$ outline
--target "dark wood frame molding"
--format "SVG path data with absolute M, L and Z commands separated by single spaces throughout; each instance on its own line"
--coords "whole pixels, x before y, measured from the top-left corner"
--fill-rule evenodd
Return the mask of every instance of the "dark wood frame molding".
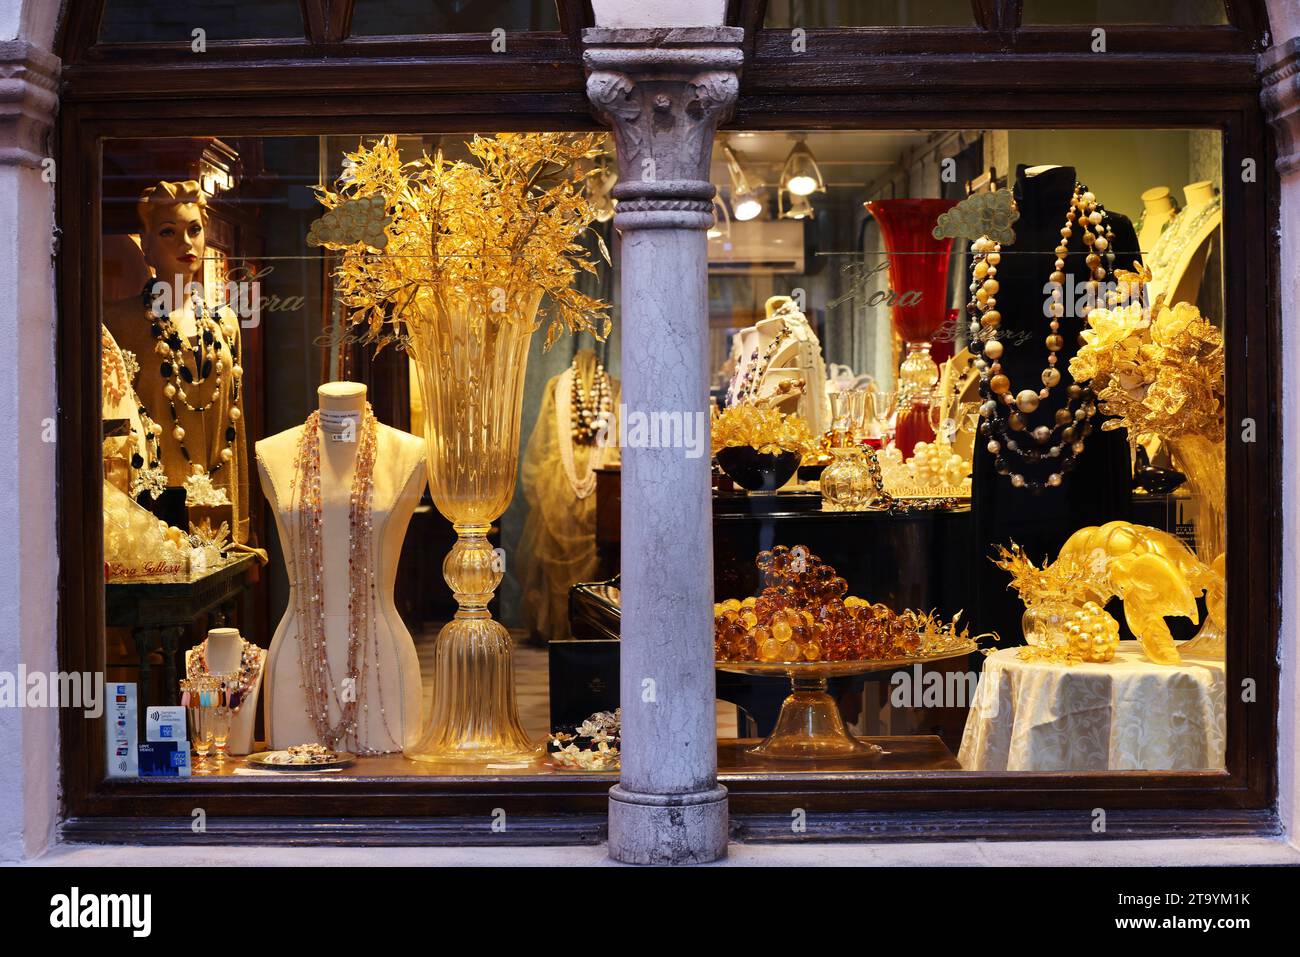
M 734 129 L 1214 127 L 1224 134 L 1225 261 L 1234 264 L 1227 295 L 1229 423 L 1255 418 L 1257 442 L 1233 446 L 1228 461 L 1229 565 L 1230 687 L 1254 678 L 1256 703 L 1228 695 L 1228 769 L 1223 773 L 976 774 L 969 773 L 725 776 L 738 838 L 788 840 L 791 808 L 808 810 L 810 839 L 1092 838 L 1090 811 L 1107 809 L 1107 837 L 1275 834 L 1281 500 L 1278 273 L 1272 238 L 1278 221 L 1274 145 L 1261 113 L 1255 51 L 1265 26 L 1263 4 L 1234 0 L 1230 27 L 1109 30 L 1114 53 L 1092 55 L 1073 27 L 1042 35 L 1017 27 L 1018 3 L 975 0 L 983 30 L 809 30 L 818 57 L 798 59 L 767 29 L 751 34 Z M 423 38 L 376 44 L 346 39 L 347 2 L 306 0 L 309 40 L 212 47 L 201 61 L 173 49 L 160 59 L 93 44 L 100 2 L 71 5 L 63 36 L 64 68 L 58 129 L 58 213 L 64 253 L 59 262 L 59 642 L 62 669 L 102 671 L 103 580 L 99 562 L 76 559 L 102 551 L 98 450 L 99 336 L 98 255 L 101 139 L 168 135 L 182 128 L 219 136 L 596 128 L 584 94 L 576 31 L 591 19 L 588 4 L 560 0 L 562 33 L 521 37 L 509 57 L 487 53 L 481 37 Z M 610 777 L 374 778 L 322 782 L 231 778 L 158 782 L 104 780 L 103 721 L 86 721 L 77 713 L 62 719 L 63 839 L 147 843 L 501 843 L 487 828 L 494 807 L 507 810 L 512 840 L 536 843 L 601 840 Z M 761 25 L 764 4 L 733 2 L 733 23 Z M 196 806 L 209 815 L 206 834 L 189 831 Z M 1241 184 L 1237 170 L 1254 158 L 1259 181 Z

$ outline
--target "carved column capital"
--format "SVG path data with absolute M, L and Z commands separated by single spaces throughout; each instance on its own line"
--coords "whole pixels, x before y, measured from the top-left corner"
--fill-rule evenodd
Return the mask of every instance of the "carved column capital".
M 1276 132 L 1278 146 L 1277 171 L 1284 175 L 1300 170 L 1300 37 L 1295 37 L 1264 52 L 1259 59 L 1262 85 L 1261 101 L 1269 120 Z
M 0 41 L 0 165 L 39 166 L 48 155 L 47 139 L 57 107 L 60 59 L 23 40 Z
M 707 228 L 712 222 L 712 199 L 715 191 L 708 178 L 712 144 L 717 125 L 731 117 L 738 95 L 743 29 L 732 27 L 666 29 L 586 29 L 583 34 L 588 97 L 598 118 L 613 128 L 620 176 L 612 194 L 619 200 L 615 221 L 619 228 Z

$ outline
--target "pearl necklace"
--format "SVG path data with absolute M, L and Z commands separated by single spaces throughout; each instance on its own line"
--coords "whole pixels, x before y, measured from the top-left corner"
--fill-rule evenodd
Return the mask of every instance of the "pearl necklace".
M 102 362 L 101 367 L 102 389 L 106 404 L 116 405 L 126 396 L 130 383 L 124 358 L 112 337 L 106 328 L 101 327 L 101 348 Z
M 977 350 L 981 394 L 985 400 L 981 407 L 981 435 L 988 439 L 986 449 L 995 456 L 995 470 L 1017 488 L 1059 487 L 1084 448 L 1084 440 L 1091 430 L 1090 419 L 1096 410 L 1092 391 L 1074 382 L 1067 389 L 1070 402 L 1055 413 L 1053 426 L 1040 425 L 1030 430 L 1025 417 L 1035 412 L 1061 380 L 1057 354 L 1065 346 L 1059 322 L 1064 313 L 1063 292 L 1068 244 L 1077 225 L 1081 230 L 1090 277 L 1086 284 L 1090 302 L 1099 302 L 1102 282 L 1113 276 L 1113 232 L 1106 211 L 1086 187 L 1076 182 L 1055 253 L 1054 271 L 1050 274 L 1049 333 L 1044 341 L 1048 352 L 1039 390 L 1025 389 L 1016 392 L 1000 361 L 1005 349 L 999 334 L 1002 315 L 996 308 L 999 285 L 996 275 L 1001 259 L 1001 244 L 984 236 L 973 242 L 971 299 L 967 306 L 973 350 Z M 1056 465 L 1044 482 L 1026 478 L 1022 472 L 1013 470 L 1008 454 L 1029 465 L 1051 459 Z M 999 403 L 1012 410 L 1004 417 L 999 414 Z M 1080 311 L 1085 318 L 1092 306 L 1085 304 Z M 1038 448 L 1029 447 L 1028 437 Z
M 236 346 L 229 347 L 232 380 L 230 396 L 229 420 L 224 435 L 226 446 L 220 452 L 219 461 L 213 466 L 194 462 L 185 442 L 186 433 L 179 421 L 176 405 L 178 399 L 190 413 L 201 414 L 219 400 L 221 387 L 220 377 L 225 368 L 225 359 L 220 355 L 228 334 L 218 310 L 211 309 L 196 295 L 191 297 L 198 332 L 197 343 L 191 347 L 186 345 L 170 315 L 158 311 L 155 296 L 158 280 L 149 280 L 141 297 L 151 313 L 150 333 L 156 341 L 155 350 L 162 359 L 158 371 L 166 383 L 164 390 L 173 424 L 172 434 L 185 460 L 195 467 L 195 474 L 201 467 L 208 476 L 214 474 L 233 458 L 233 448 L 237 435 L 236 424 L 242 413 L 238 405 L 242 371 Z M 207 405 L 190 403 L 185 386 L 195 387 L 203 384 L 214 371 L 218 378 Z M 186 361 L 186 352 L 193 359 L 193 372 Z
M 601 363 L 597 363 L 590 390 L 583 390 L 576 356 L 571 368 L 570 410 L 571 420 L 569 426 L 573 444 L 587 446 L 595 444 L 597 437 L 608 425 L 612 417 L 612 404 L 609 379 Z
M 564 376 L 577 377 L 576 369 L 570 366 L 561 376 L 556 388 L 555 402 L 556 412 L 556 436 L 562 469 L 577 499 L 581 500 L 590 496 L 595 490 L 597 478 L 593 463 L 596 459 L 595 450 L 589 453 L 582 478 L 578 478 L 574 452 L 576 437 L 571 401 L 575 393 L 573 388 L 565 388 Z M 607 418 L 606 425 L 613 420 Z
M 378 630 L 372 625 L 378 617 L 375 610 L 376 576 L 373 565 L 371 504 L 378 429 L 371 406 L 367 402 L 356 436 L 358 445 L 349 502 L 349 617 L 346 674 L 337 683 L 328 656 L 324 621 L 322 517 L 320 486 L 320 412 L 314 410 L 302 429 L 295 461 L 294 499 L 289 510 L 295 514 L 293 552 L 295 559 L 300 674 L 310 716 L 320 741 L 337 750 L 349 737 L 358 742 L 358 717 L 369 711 L 365 698 L 368 658 L 365 645 L 368 636 L 372 641 L 375 660 L 379 660 Z M 396 750 L 402 746 L 389 728 L 380 680 L 380 713 Z M 331 697 L 341 714 L 337 723 L 329 723 Z M 357 753 L 376 754 L 381 750 L 353 748 Z M 339 693 L 350 686 L 352 694 Z

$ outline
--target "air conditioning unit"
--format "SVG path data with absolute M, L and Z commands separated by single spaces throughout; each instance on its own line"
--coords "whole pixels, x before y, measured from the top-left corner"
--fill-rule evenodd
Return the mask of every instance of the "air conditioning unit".
M 802 274 L 805 270 L 805 251 L 804 222 L 787 220 L 730 222 L 730 234 L 708 241 L 708 270 L 710 274 L 768 274 L 785 273 Z

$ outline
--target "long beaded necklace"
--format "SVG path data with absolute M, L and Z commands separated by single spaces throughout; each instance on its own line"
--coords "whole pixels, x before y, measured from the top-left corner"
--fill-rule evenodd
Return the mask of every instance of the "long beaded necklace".
M 368 717 L 368 704 L 364 701 L 367 682 L 366 638 L 371 636 L 373 653 L 378 661 L 378 635 L 375 627 L 376 585 L 373 565 L 371 504 L 378 428 L 371 407 L 367 402 L 356 437 L 358 444 L 349 499 L 349 622 L 345 677 L 336 682 L 328 655 L 324 623 L 322 517 L 320 486 L 320 411 L 314 411 L 305 423 L 296 455 L 294 493 L 290 511 L 296 513 L 294 552 L 298 579 L 296 591 L 300 672 L 309 712 L 320 741 L 334 749 L 350 738 L 358 742 L 358 714 Z M 339 720 L 331 725 L 329 718 L 331 699 L 339 712 Z M 387 726 L 387 715 L 380 681 L 380 712 Z M 360 753 L 382 753 L 377 749 L 355 749 Z M 389 728 L 389 737 L 400 749 L 400 744 Z
M 190 413 L 201 414 L 219 400 L 221 388 L 221 373 L 226 369 L 226 360 L 221 353 L 229 337 L 219 310 L 210 308 L 197 294 L 190 295 L 198 334 L 192 346 L 185 342 L 170 315 L 158 306 L 166 297 L 157 298 L 158 280 L 152 278 L 146 285 L 142 298 L 151 315 L 150 333 L 156 341 L 155 350 L 160 357 L 159 374 L 165 381 L 164 391 L 173 424 L 172 433 L 184 458 L 194 466 L 200 466 L 210 477 L 233 458 L 233 448 L 237 435 L 236 424 L 242 413 L 238 405 L 242 373 L 237 347 L 231 342 L 228 349 L 232 377 L 227 424 L 224 435 L 225 443 L 215 464 L 195 463 L 185 443 L 186 432 L 180 423 L 176 406 L 177 399 Z M 191 404 L 186 387 L 195 388 L 203 385 L 214 372 L 218 376 L 207 404 Z M 187 355 L 194 365 L 192 370 L 187 360 Z
M 1081 452 L 1095 412 L 1095 397 L 1090 389 L 1073 382 L 1067 389 L 1070 402 L 1055 413 L 1053 425 L 1029 428 L 1026 419 L 1061 381 L 1057 355 L 1064 346 L 1059 320 L 1064 314 L 1063 292 L 1068 244 L 1076 228 L 1080 228 L 1091 278 L 1086 283 L 1090 302 L 1100 302 L 1102 283 L 1113 276 L 1113 232 L 1106 211 L 1087 188 L 1076 181 L 1055 254 L 1054 269 L 1050 275 L 1049 333 L 1046 337 L 1047 361 L 1041 376 L 1042 388 L 1015 390 L 1001 363 L 1005 347 L 999 335 L 1002 315 L 996 308 L 1000 286 L 996 277 L 1002 249 L 1001 244 L 984 236 L 973 243 L 971 299 L 967 306 L 973 349 L 978 349 L 982 403 L 980 432 L 987 440 L 987 450 L 995 456 L 995 472 L 1009 477 L 1013 487 L 1035 489 L 1060 486 Z M 1029 478 L 1013 467 L 1011 458 L 1030 465 L 1050 460 L 1055 466 L 1043 482 Z M 1011 410 L 1005 417 L 999 414 L 999 404 Z M 1091 307 L 1085 304 L 1080 311 L 1085 317 Z
M 790 334 L 790 329 L 783 324 L 772 340 L 759 357 L 757 348 L 746 369 L 737 394 L 737 402 L 752 402 L 758 395 L 761 384 L 776 355 Z
M 597 362 L 591 385 L 587 390 L 583 389 L 577 358 L 575 357 L 571 369 L 570 410 L 570 431 L 574 445 L 589 446 L 594 444 L 598 436 L 608 425 L 612 417 L 612 400 L 609 378 L 602 364 Z

